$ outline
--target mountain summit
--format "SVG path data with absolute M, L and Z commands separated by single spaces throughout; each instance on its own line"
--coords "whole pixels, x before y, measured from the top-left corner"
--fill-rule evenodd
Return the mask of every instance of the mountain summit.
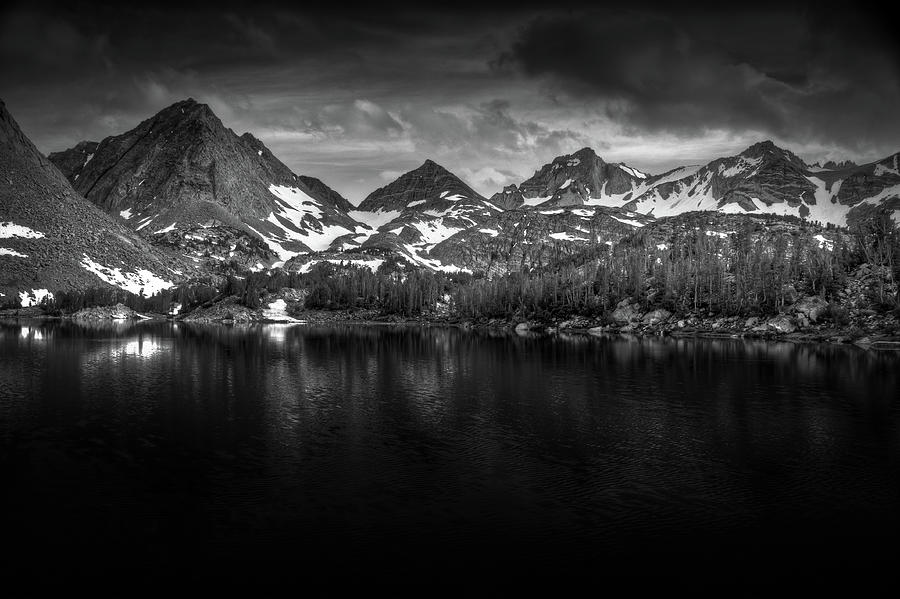
M 132 227 L 155 242 L 163 240 L 158 237 L 174 231 L 197 233 L 199 228 L 222 227 L 261 239 L 282 262 L 296 254 L 325 249 L 336 237 L 356 233 L 358 226 L 346 213 L 348 201 L 316 179 L 299 177 L 273 155 L 264 144 L 249 133 L 239 136 L 225 126 L 207 105 L 188 99 L 169 106 L 126 133 L 106 138 L 94 147 L 85 143 L 49 157 L 62 169 L 78 191 L 96 205 L 128 222 Z
M 398 253 L 409 262 L 435 269 L 448 269 L 430 256 L 431 250 L 446 239 L 489 218 L 501 209 L 493 205 L 461 179 L 429 158 L 419 167 L 400 176 L 394 181 L 370 194 L 351 215 L 378 228 L 378 233 L 363 243 L 362 248 Z
M 595 153 L 593 149 L 586 147 L 574 153 L 555 158 L 551 163 L 546 164 L 531 177 L 518 186 L 518 190 L 521 194 L 526 205 L 534 205 L 541 204 L 548 207 L 581 205 L 589 202 L 593 198 L 626 194 L 647 177 L 644 173 L 623 164 L 607 163 Z M 514 190 L 508 188 L 503 192 L 507 196 L 513 196 Z
M 358 210 L 368 212 L 401 211 L 405 209 L 450 197 L 458 199 L 483 200 L 485 199 L 454 174 L 428 158 L 421 166 L 402 175 L 392 182 L 368 195 L 360 204 Z

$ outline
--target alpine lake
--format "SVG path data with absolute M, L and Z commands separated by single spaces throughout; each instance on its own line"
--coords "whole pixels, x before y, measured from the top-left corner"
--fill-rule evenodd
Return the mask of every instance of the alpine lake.
M 306 325 L 198 326 L 165 322 L 109 323 L 88 326 L 66 321 L 0 321 L 0 468 L 2 479 L 3 578 L 35 591 L 81 588 L 118 591 L 123 596 L 162 591 L 278 593 L 344 595 L 377 590 L 399 595 L 573 594 L 666 596 L 668 590 L 714 596 L 769 596 L 841 591 L 866 597 L 897 587 L 896 555 L 900 526 L 900 353 L 847 346 L 744 340 L 530 335 L 421 326 Z

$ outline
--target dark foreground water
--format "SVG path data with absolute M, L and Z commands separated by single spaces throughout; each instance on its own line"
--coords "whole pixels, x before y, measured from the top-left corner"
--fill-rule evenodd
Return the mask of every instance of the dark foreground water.
M 69 323 L 1 323 L 0 328 L 0 465 L 2 476 L 0 585 L 5 589 L 89 588 L 118 596 L 164 591 L 320 592 L 342 595 L 373 589 L 416 595 L 574 591 L 586 583 L 590 595 L 688 590 L 718 596 L 763 596 L 830 591 L 892 595 L 897 591 L 900 518 L 900 354 L 844 347 L 739 341 L 558 337 L 524 338 L 440 329 L 359 327 L 197 327 L 156 323 L 86 328 Z

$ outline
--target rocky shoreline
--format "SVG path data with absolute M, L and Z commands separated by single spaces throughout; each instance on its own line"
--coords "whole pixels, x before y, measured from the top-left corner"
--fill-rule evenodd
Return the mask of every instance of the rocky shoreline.
M 49 317 L 35 307 L 2 311 L 0 317 L 18 319 L 59 318 L 80 322 L 161 320 L 197 324 L 245 325 L 268 324 L 326 325 L 333 324 L 424 326 L 436 326 L 478 330 L 503 330 L 520 335 L 584 334 L 591 335 L 617 335 L 759 339 L 843 344 L 848 343 L 882 349 L 900 349 L 900 321 L 895 311 L 881 312 L 866 308 L 843 309 L 836 313 L 836 308 L 820 297 L 802 297 L 776 315 L 735 315 L 727 316 L 704 313 L 675 314 L 662 308 L 644 309 L 637 300 L 623 299 L 610 314 L 599 316 L 576 316 L 543 319 L 525 318 L 461 319 L 448 314 L 434 314 L 412 317 L 382 314 L 376 310 L 311 310 L 303 307 L 303 294 L 292 288 L 267 296 L 265 304 L 255 308 L 249 308 L 231 297 L 182 315 L 141 314 L 123 305 L 86 308 L 70 315 Z

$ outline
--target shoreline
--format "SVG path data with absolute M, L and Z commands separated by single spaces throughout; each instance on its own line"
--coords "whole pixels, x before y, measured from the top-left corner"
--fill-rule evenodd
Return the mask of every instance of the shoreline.
M 619 336 L 628 337 L 668 337 L 678 339 L 727 339 L 857 346 L 862 348 L 892 351 L 900 351 L 900 335 L 861 329 L 858 325 L 830 326 L 820 325 L 812 329 L 781 332 L 774 330 L 758 331 L 735 328 L 727 328 L 706 322 L 693 326 L 678 327 L 674 316 L 665 322 L 638 326 L 631 325 L 565 326 L 573 320 L 559 321 L 492 319 L 485 321 L 463 321 L 446 318 L 353 317 L 351 312 L 310 311 L 297 314 L 297 318 L 289 321 L 263 318 L 242 322 L 226 319 L 193 320 L 160 314 L 137 314 L 133 317 L 79 318 L 74 315 L 50 315 L 32 313 L 29 309 L 0 312 L 0 321 L 62 321 L 85 324 L 106 324 L 110 323 L 137 324 L 142 322 L 183 324 L 187 325 L 239 327 L 262 325 L 307 326 L 350 325 L 369 327 L 437 327 L 476 331 L 504 331 L 511 335 L 523 337 L 546 337 L 564 334 L 605 337 Z M 749 316 L 738 318 L 744 320 L 759 317 Z

